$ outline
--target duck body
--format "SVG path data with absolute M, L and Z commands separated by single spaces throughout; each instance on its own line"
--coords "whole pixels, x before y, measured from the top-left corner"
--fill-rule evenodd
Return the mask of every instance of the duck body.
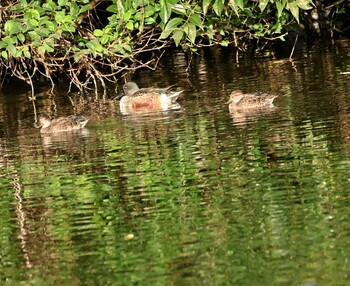
M 121 97 L 120 102 L 120 107 L 122 112 L 128 110 L 138 110 L 142 109 L 157 110 L 165 110 L 171 105 L 175 103 L 179 96 L 183 91 L 170 91 L 172 86 L 164 88 L 139 88 L 135 82 L 129 82 L 124 85 L 123 89 L 124 93 L 122 96 L 118 95 L 118 97 Z
M 36 124 L 35 122 L 35 127 L 37 128 L 41 128 L 40 131 L 42 134 L 53 133 L 70 131 L 82 129 L 86 125 L 89 120 L 88 118 L 81 116 L 77 116 L 73 115 L 66 117 L 60 117 L 52 120 L 46 115 L 40 115 Z
M 273 103 L 274 99 L 279 95 L 275 95 L 264 93 L 259 93 L 245 94 L 241 91 L 240 90 L 236 90 L 232 92 L 230 96 L 230 100 L 228 101 L 230 110 L 248 109 L 255 108 L 260 108 L 273 107 Z

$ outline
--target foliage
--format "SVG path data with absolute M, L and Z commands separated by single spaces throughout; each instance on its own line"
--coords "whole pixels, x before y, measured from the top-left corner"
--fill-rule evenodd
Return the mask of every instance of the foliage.
M 266 41 L 285 38 L 284 27 L 296 21 L 300 22 L 300 10 L 307 10 L 313 7 L 312 0 L 257 0 L 253 1 L 239 0 L 207 0 L 197 1 L 163 0 L 159 1 L 149 0 L 115 0 L 111 1 L 95 0 L 77 0 L 73 1 L 63 0 L 32 1 L 26 0 L 6 0 L 0 9 L 0 60 L 2 65 L 1 76 L 4 77 L 8 73 L 31 83 L 37 76 L 42 75 L 54 82 L 54 78 L 60 75 L 67 75 L 74 85 L 82 90 L 92 83 L 97 86 L 98 81 L 104 86 L 106 80 L 113 80 L 114 76 L 143 67 L 155 68 L 163 49 L 172 43 L 186 50 L 190 49 L 193 51 L 202 46 L 218 44 L 226 46 L 232 43 L 238 48 L 245 49 L 246 40 L 257 39 Z M 142 55 L 152 55 L 147 58 Z

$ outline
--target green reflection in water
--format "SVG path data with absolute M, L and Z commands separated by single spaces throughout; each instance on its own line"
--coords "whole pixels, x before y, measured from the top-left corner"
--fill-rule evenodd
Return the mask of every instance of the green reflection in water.
M 345 285 L 349 277 L 349 153 L 347 105 L 349 100 L 341 95 L 345 83 L 341 87 L 338 97 L 334 99 L 329 92 L 310 93 L 313 77 L 303 85 L 306 91 L 301 91 L 290 82 L 291 87 L 280 99 L 278 108 L 266 113 L 229 114 L 224 97 L 193 94 L 180 110 L 139 117 L 116 115 L 89 125 L 89 134 L 75 134 L 45 138 L 34 132 L 29 136 L 10 137 L 0 141 L 1 161 L 0 171 L 2 248 L 0 278 L 3 284 L 66 285 L 297 285 L 307 282 L 314 282 L 318 285 Z M 214 88 L 210 94 L 218 95 Z

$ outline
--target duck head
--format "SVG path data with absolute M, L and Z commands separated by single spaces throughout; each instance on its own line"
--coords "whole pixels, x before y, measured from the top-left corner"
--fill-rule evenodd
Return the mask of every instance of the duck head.
M 231 95 L 230 93 L 230 98 L 228 102 L 227 100 L 227 104 L 233 103 L 235 104 L 239 102 L 244 96 L 244 94 L 239 90 L 234 90 L 236 91 L 232 91 Z
M 46 115 L 41 115 L 38 117 L 38 121 L 34 123 L 34 127 L 39 128 L 43 127 L 44 128 L 49 127 L 51 123 L 51 119 Z

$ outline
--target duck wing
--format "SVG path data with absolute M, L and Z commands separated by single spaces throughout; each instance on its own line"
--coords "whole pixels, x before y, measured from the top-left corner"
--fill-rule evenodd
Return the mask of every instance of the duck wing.
M 276 95 L 272 95 L 260 92 L 261 93 L 249 94 L 245 95 L 239 102 L 237 102 L 236 106 L 246 108 L 256 108 L 263 107 L 269 105 L 271 105 L 273 101 L 277 96 Z

